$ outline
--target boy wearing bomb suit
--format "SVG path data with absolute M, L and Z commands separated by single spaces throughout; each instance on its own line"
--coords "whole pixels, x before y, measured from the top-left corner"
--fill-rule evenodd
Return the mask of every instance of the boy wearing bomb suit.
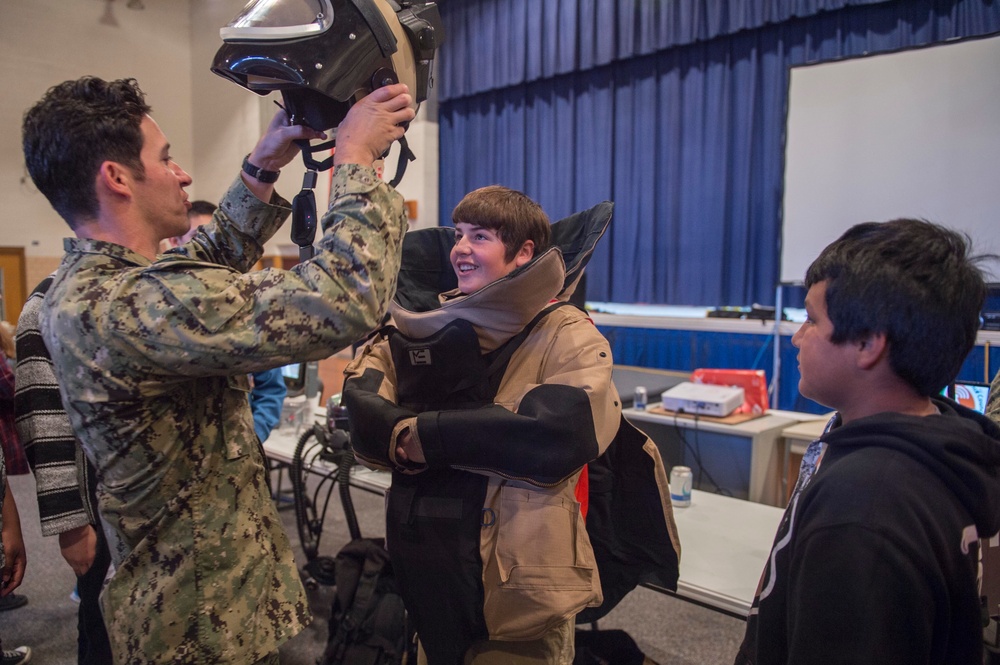
M 569 297 L 596 242 L 611 219 L 609 203 L 575 217 L 574 248 L 549 246 L 553 227 L 539 206 L 521 193 L 495 186 L 473 191 L 454 209 L 454 238 L 442 228 L 407 235 L 399 290 L 391 309 L 394 324 L 369 341 L 346 371 L 344 395 L 358 458 L 369 467 L 393 469 L 393 482 L 387 500 L 387 545 L 408 611 L 413 617 L 427 663 L 572 662 L 575 615 L 602 602 L 601 576 L 578 497 L 587 493 L 577 487 L 582 471 L 610 447 L 622 425 L 620 401 L 611 380 L 612 358 L 607 342 L 584 313 L 572 306 L 549 306 Z M 645 531 L 656 533 L 675 582 L 679 548 L 669 504 L 654 486 L 655 520 Z M 652 443 L 645 461 L 665 479 Z M 450 243 L 450 269 L 435 271 Z

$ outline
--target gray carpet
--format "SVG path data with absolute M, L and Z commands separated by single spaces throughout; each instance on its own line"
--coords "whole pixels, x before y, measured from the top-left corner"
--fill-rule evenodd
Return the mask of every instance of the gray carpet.
M 25 644 L 33 649 L 32 663 L 44 665 L 70 665 L 76 662 L 76 605 L 69 597 L 75 583 L 74 574 L 60 556 L 57 538 L 42 538 L 38 523 L 33 476 L 18 476 L 8 478 L 20 513 L 29 564 L 24 582 L 17 592 L 30 598 L 23 608 L 0 613 L 0 633 L 7 648 Z M 634 591 L 599 624 L 600 629 L 624 629 L 634 638 L 647 657 L 661 665 L 730 665 L 746 626 L 743 621 L 640 587 Z M 314 665 L 324 646 L 332 592 L 326 586 L 309 592 L 315 618 L 312 625 L 280 648 L 282 665 Z M 384 535 L 381 497 L 355 489 L 352 493 L 361 530 L 366 537 Z M 320 553 L 332 556 L 349 538 L 349 531 L 336 493 L 331 501 L 320 545 Z M 301 563 L 306 562 L 299 546 L 293 510 L 283 508 L 280 512 Z M 288 490 L 288 481 L 282 478 L 282 485 Z

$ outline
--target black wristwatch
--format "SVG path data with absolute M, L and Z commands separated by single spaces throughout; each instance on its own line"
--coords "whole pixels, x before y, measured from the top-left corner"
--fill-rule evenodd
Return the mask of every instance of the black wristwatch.
M 280 175 L 280 171 L 271 171 L 265 170 L 253 164 L 249 160 L 249 153 L 244 159 L 242 165 L 242 171 L 251 177 L 256 179 L 262 183 L 275 183 Z

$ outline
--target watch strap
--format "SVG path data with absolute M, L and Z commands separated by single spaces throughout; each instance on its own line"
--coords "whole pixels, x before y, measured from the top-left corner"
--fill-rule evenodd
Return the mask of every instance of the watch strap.
M 249 160 L 249 153 L 244 159 L 242 165 L 242 171 L 248 175 L 262 183 L 275 183 L 280 175 L 280 171 L 273 171 L 265 170 L 253 164 Z

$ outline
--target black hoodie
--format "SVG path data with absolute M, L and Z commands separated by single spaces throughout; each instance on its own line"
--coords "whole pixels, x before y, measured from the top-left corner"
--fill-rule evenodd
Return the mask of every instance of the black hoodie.
M 736 664 L 769 665 L 773 663 L 978 664 L 982 662 L 982 626 L 977 579 L 978 540 L 1000 531 L 1000 429 L 992 421 L 949 400 L 933 400 L 941 415 L 918 417 L 886 412 L 831 429 L 823 438 L 828 445 L 822 464 L 808 486 L 788 507 L 779 529 L 751 613 Z

